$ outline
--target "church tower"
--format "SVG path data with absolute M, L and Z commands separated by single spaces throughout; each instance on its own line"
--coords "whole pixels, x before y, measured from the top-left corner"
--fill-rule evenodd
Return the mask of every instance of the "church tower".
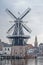
M 35 36 L 35 38 L 34 47 L 38 47 L 38 45 L 37 36 Z

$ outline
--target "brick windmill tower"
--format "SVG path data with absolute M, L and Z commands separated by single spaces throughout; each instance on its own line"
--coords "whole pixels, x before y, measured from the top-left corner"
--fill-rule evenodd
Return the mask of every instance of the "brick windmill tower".
M 24 28 L 27 32 L 31 33 L 31 29 L 30 28 L 26 28 L 28 27 L 22 23 L 25 21 L 21 20 L 28 14 L 31 9 L 29 8 L 28 8 L 22 13 L 23 14 L 19 16 L 21 17 L 16 17 L 10 10 L 6 9 L 8 13 L 12 16 L 13 16 L 14 20 L 15 18 L 14 24 L 8 31 L 7 33 L 9 33 L 9 32 L 13 27 L 14 29 L 13 34 L 12 35 L 8 35 L 7 38 L 12 39 L 12 56 L 17 57 L 25 57 L 26 49 L 26 41 L 25 40 L 30 38 L 29 34 L 28 36 L 24 34 L 23 29 Z

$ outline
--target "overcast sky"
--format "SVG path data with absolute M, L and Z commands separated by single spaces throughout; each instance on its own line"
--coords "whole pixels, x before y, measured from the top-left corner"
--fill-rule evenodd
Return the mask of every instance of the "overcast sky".
M 41 42 L 43 42 L 43 0 L 0 0 L 0 37 L 3 41 L 7 42 L 7 37 L 6 39 L 7 34 L 8 33 L 6 33 L 8 29 L 12 26 L 12 23 L 9 23 L 9 21 L 14 21 L 14 19 L 9 16 L 6 12 L 5 9 L 6 11 L 6 7 L 7 8 L 13 12 L 16 16 L 19 16 L 18 11 L 19 11 L 21 15 L 23 11 L 24 12 L 26 8 L 30 7 L 31 8 L 31 12 L 30 10 L 29 14 L 26 15 L 23 20 L 28 21 L 27 26 L 28 26 L 32 29 L 31 38 L 29 41 L 29 43 L 33 43 L 34 41 L 34 36 L 38 35 L 36 36 L 38 36 L 38 40 L 39 44 Z

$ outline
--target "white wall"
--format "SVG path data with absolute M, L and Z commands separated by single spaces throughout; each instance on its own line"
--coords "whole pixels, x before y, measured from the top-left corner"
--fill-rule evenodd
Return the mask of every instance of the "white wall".
M 3 51 L 0 51 L 0 54 L 3 54 Z
M 5 53 L 9 55 L 11 54 L 11 47 L 3 47 L 3 54 L 5 54 Z M 8 51 L 8 49 L 9 49 L 9 50 Z

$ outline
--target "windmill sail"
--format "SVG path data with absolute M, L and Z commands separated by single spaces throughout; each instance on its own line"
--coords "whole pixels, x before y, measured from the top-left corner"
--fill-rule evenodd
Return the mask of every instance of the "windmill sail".
M 24 18 L 30 11 L 32 9 L 28 8 L 22 13 L 22 16 L 21 14 L 20 19 Z
M 28 27 L 27 26 L 26 24 L 22 24 L 23 28 L 24 27 L 30 34 L 32 30 Z
M 13 18 L 17 19 L 17 18 L 10 10 L 6 9 L 6 10 Z

